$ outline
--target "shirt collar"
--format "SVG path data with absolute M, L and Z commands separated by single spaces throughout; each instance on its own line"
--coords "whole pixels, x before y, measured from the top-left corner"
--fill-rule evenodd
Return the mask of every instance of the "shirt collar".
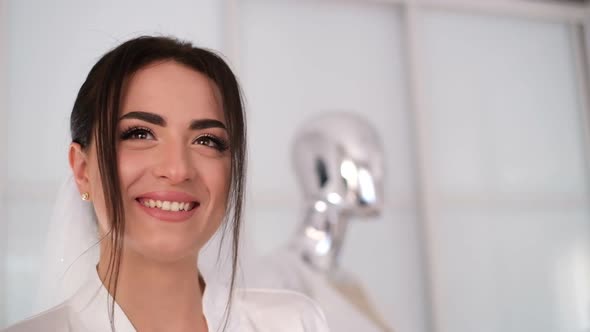
M 80 325 L 80 330 L 97 331 L 107 331 L 111 330 L 109 314 L 113 299 L 102 283 L 97 272 L 93 272 L 86 283 L 76 293 L 68 302 L 76 318 L 72 324 L 76 325 Z M 230 292 L 229 287 L 217 282 L 214 277 L 204 278 L 206 281 L 203 297 L 203 311 L 210 331 L 221 331 L 225 322 L 225 318 L 228 313 L 226 309 Z M 114 325 L 117 332 L 134 332 L 136 331 L 126 315 L 116 302 L 114 304 Z M 234 330 L 237 325 L 235 302 L 228 319 L 228 331 Z
M 76 319 L 75 324 L 81 324 L 80 328 L 90 331 L 111 331 L 111 325 L 109 315 L 110 308 L 113 303 L 113 299 L 103 285 L 96 271 L 94 271 L 86 282 L 69 301 L 70 306 Z M 114 306 L 114 325 L 117 332 L 135 332 L 135 329 L 119 305 L 115 301 Z
M 225 284 L 218 281 L 216 276 L 203 274 L 206 284 L 203 295 L 203 311 L 210 331 L 222 331 L 227 317 L 227 331 L 232 331 L 237 330 L 238 325 L 238 312 L 237 307 L 239 304 L 235 296 L 232 296 L 232 300 L 230 308 L 232 311 L 228 311 L 228 302 L 230 294 L 230 288 Z

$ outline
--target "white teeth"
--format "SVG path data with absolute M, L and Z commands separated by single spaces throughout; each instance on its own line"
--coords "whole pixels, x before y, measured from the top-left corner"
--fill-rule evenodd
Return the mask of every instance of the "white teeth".
M 171 211 L 175 212 L 182 211 L 189 211 L 194 205 L 190 202 L 163 201 L 157 200 L 146 199 L 142 199 L 139 203 L 147 207 L 154 208 L 159 208 L 165 211 Z
M 162 201 L 150 199 L 143 199 L 139 202 L 145 206 L 151 208 L 157 208 L 161 209 L 165 211 L 171 211 L 175 212 L 182 211 L 187 211 L 191 209 L 194 205 L 193 203 L 189 202 L 184 202 Z

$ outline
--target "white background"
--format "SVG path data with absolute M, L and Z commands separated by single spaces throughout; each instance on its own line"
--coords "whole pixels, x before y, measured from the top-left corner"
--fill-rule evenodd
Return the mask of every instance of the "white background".
M 54 193 L 66 173 L 69 114 L 76 94 L 88 71 L 101 54 L 125 40 L 140 34 L 171 34 L 226 53 L 238 73 L 246 95 L 250 145 L 250 167 L 245 236 L 259 254 L 266 254 L 286 241 L 301 217 L 301 200 L 291 168 L 290 147 L 296 127 L 314 113 L 326 110 L 350 110 L 364 115 L 376 127 L 384 143 L 387 164 L 386 203 L 382 216 L 370 222 L 353 222 L 344 250 L 342 266 L 363 281 L 372 301 L 395 331 L 469 332 L 474 331 L 590 331 L 590 207 L 588 203 L 588 151 L 586 91 L 576 32 L 566 18 L 571 7 L 520 6 L 498 5 L 497 13 L 409 6 L 367 1 L 171 1 L 158 3 L 141 1 L 26 1 L 0 0 L 0 301 L 0 327 L 30 315 L 43 240 Z

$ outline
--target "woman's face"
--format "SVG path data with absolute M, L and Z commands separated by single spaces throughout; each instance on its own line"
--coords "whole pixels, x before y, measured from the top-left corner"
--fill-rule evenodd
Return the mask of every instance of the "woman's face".
M 126 219 L 125 240 L 125 249 L 146 257 L 162 261 L 175 261 L 188 257 L 193 258 L 218 228 L 225 214 L 230 183 L 230 153 L 228 146 L 229 139 L 218 90 L 214 83 L 201 73 L 172 61 L 167 61 L 149 65 L 135 73 L 129 80 L 123 97 L 118 127 L 118 165 Z M 96 149 L 93 142 L 86 154 L 87 166 L 87 188 L 80 188 L 82 192 L 89 191 L 103 235 L 110 227 L 98 167 Z

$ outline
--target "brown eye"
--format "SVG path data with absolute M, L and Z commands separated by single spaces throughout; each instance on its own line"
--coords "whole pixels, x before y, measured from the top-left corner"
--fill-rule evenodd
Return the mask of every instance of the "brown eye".
M 212 135 L 204 135 L 197 137 L 193 143 L 196 144 L 203 145 L 208 147 L 213 148 L 221 152 L 225 151 L 228 147 L 226 142 L 225 141 L 225 140 L 219 138 Z
M 141 127 L 134 127 L 124 131 L 121 135 L 121 139 L 124 140 L 131 140 L 129 139 L 135 140 L 139 140 L 154 139 L 154 136 L 150 129 Z

